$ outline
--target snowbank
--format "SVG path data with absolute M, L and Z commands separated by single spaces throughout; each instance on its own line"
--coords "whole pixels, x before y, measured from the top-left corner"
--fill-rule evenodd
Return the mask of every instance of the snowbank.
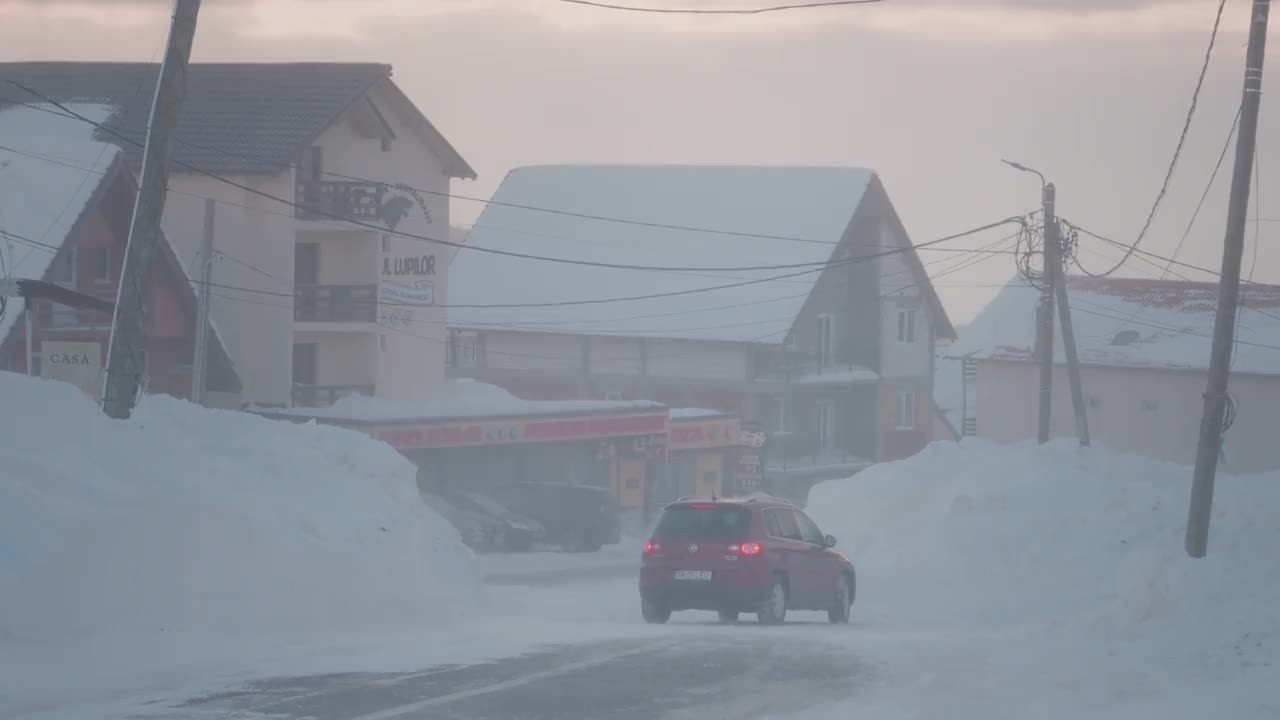
M 0 643 L 52 643 L 102 633 L 159 632 L 186 633 L 387 631 L 432 627 L 451 619 L 475 599 L 478 586 L 469 567 L 471 556 L 450 525 L 419 501 L 412 466 L 392 449 L 348 430 L 267 420 L 244 413 L 206 410 L 168 397 L 148 397 L 130 422 L 110 422 L 76 387 L 0 372 L 0 392 L 8 407 L 26 410 L 0 414 L 0 624 Z
M 879 631 L 893 633 L 891 656 L 901 685 L 866 717 L 929 717 L 945 708 L 955 717 L 1118 717 L 1188 717 L 1186 699 L 1200 692 L 1239 712 L 1232 717 L 1268 717 L 1259 704 L 1273 701 L 1256 690 L 1280 683 L 1280 514 L 1280 474 L 1252 477 L 1219 476 L 1208 558 L 1187 559 L 1182 547 L 1192 469 L 1098 449 L 1080 450 L 1069 440 L 1046 445 L 1001 446 L 968 440 L 961 444 L 937 443 L 909 460 L 875 466 L 847 480 L 822 484 L 813 489 L 808 507 L 825 532 L 834 533 L 859 570 L 856 618 L 871 633 L 858 636 L 860 649 L 872 646 Z M 1247 685 L 1255 689 L 1247 698 L 1234 695 Z M 913 651 L 911 637 L 929 638 Z
M 267 409 L 269 415 L 363 421 L 380 421 L 537 415 L 561 413 L 625 411 L 663 408 L 661 404 L 650 401 L 610 401 L 590 400 L 530 401 L 519 398 L 499 386 L 467 379 L 455 379 L 432 387 L 430 397 L 421 401 L 378 398 L 361 395 L 344 396 L 328 408 Z

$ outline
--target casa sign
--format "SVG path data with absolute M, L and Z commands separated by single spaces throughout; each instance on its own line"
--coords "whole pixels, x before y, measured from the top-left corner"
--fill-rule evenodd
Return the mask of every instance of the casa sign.
M 99 398 L 102 368 L 102 347 L 101 342 L 44 341 L 41 344 L 41 362 L 40 375 L 44 378 L 67 382 L 80 388 L 95 399 Z

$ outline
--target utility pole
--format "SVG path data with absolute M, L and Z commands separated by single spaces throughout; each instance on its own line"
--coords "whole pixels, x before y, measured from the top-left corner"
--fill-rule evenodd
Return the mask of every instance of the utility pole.
M 1038 345 L 1040 352 L 1040 377 L 1038 431 L 1038 442 L 1043 445 L 1050 439 L 1054 332 L 1054 304 L 1056 279 L 1061 268 L 1056 238 L 1055 198 L 1057 194 L 1053 183 L 1044 183 L 1042 187 L 1042 202 L 1044 226 L 1045 230 L 1043 247 L 1044 269 L 1042 280 L 1044 284 L 1041 295 L 1038 329 Z
M 1055 218 L 1054 223 L 1045 225 L 1045 243 L 1053 245 L 1055 254 L 1059 261 L 1053 264 L 1055 277 L 1053 281 L 1068 368 L 1069 382 L 1077 436 L 1081 447 L 1089 447 L 1090 441 L 1078 357 L 1065 277 L 1061 235 Z M 1047 185 L 1050 192 L 1054 190 L 1054 185 Z
M 206 396 L 209 321 L 210 307 L 210 283 L 212 279 L 215 200 L 205 199 L 204 229 L 201 252 L 202 270 L 197 290 L 198 294 L 197 324 L 192 367 L 192 384 L 191 401 L 204 406 Z
M 150 278 L 154 253 L 159 240 L 173 148 L 173 134 L 186 93 L 187 71 L 201 0 L 176 0 L 165 56 L 160 67 L 144 151 L 141 181 L 133 215 L 109 343 L 103 409 L 108 416 L 118 419 L 129 418 L 135 405 L 144 370 L 142 353 L 145 340 L 147 288 Z
M 1213 339 L 1193 480 L 1184 549 L 1192 558 L 1202 558 L 1206 555 L 1216 473 L 1220 457 L 1222 432 L 1239 294 L 1240 273 L 1257 131 L 1270 0 L 1253 0 L 1242 93 L 1241 111 L 1228 212 Z

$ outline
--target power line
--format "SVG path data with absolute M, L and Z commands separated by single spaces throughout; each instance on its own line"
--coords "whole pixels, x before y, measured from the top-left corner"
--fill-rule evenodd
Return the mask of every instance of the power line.
M 1104 277 L 1114 273 L 1136 252 L 1149 230 L 1170 185 L 1183 148 L 1198 104 L 1198 100 L 1207 72 L 1219 29 L 1226 0 L 1220 0 L 1208 45 L 1194 90 L 1182 130 L 1171 161 L 1160 189 L 1144 224 L 1138 236 L 1117 264 L 1103 273 L 1092 273 L 1080 267 L 1085 274 L 1095 277 Z
M 373 185 L 398 185 L 408 190 L 426 195 L 575 218 L 644 227 L 755 239 L 774 240 L 827 245 L 837 245 L 838 241 L 824 240 L 772 234 L 744 232 L 688 225 L 629 219 L 508 202 L 416 187 L 401 183 L 396 183 L 322 169 L 320 175 Z M 259 160 L 251 155 L 180 139 L 175 139 L 178 143 L 189 147 L 243 159 Z M 58 116 L 89 122 L 88 120 L 70 111 L 59 112 L 39 105 L 1 96 L 0 101 L 9 102 Z M 118 131 L 141 132 L 136 128 L 121 128 L 115 130 L 103 129 L 137 147 L 138 142 L 121 135 Z M 353 222 L 348 218 L 329 214 L 329 222 L 342 223 Z M 297 207 L 297 204 L 272 196 L 267 197 Z M 428 238 L 428 242 L 452 243 Z M 33 92 L 11 80 L 6 81 Z M 194 172 L 209 173 L 193 167 Z M 292 163 L 287 166 L 296 169 L 297 165 Z M 56 102 L 50 99 L 45 102 Z
M 557 307 L 635 301 L 698 294 L 777 281 L 819 272 L 828 268 L 849 265 L 911 251 L 916 249 L 954 240 L 1010 223 L 1021 222 L 1020 218 L 1012 217 L 924 243 L 906 246 L 867 255 L 854 256 L 834 261 L 821 268 L 813 268 L 785 274 L 712 286 L 634 296 L 539 303 L 457 304 L 430 305 L 430 307 L 449 308 L 471 308 L 475 309 Z M 295 294 L 234 286 L 215 283 L 210 283 L 211 287 L 292 298 Z M 35 243 L 30 238 L 7 232 L 5 234 L 25 242 L 31 242 L 56 251 L 56 247 L 43 243 Z M 386 302 L 381 304 L 390 306 L 425 307 L 419 304 Z
M 601 9 L 641 13 L 662 14 L 713 15 L 751 15 L 776 12 L 878 3 L 884 0 L 830 0 L 755 8 L 725 9 L 658 8 L 607 3 L 594 0 L 560 0 L 560 2 L 591 7 Z
M 544 256 L 470 245 L 382 227 L 375 224 L 302 205 L 179 160 L 173 160 L 175 164 L 240 190 L 317 215 L 334 219 L 344 223 L 386 234 L 462 249 L 522 259 L 600 268 L 642 271 L 742 272 L 805 268 L 819 268 L 831 266 L 839 261 L 822 261 L 802 263 L 715 267 L 700 266 L 696 267 L 655 266 L 620 263 L 613 263 Z M 8 82 L 41 99 L 52 104 L 75 117 L 136 146 L 141 146 L 138 142 L 107 126 L 84 117 L 55 100 L 19 82 L 8 78 Z

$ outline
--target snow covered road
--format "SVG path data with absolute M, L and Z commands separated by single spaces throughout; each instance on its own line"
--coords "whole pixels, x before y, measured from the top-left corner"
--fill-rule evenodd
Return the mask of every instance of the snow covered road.
M 850 696 L 865 671 L 848 653 L 811 648 L 802 628 L 745 628 L 685 628 L 684 638 L 662 633 L 653 638 L 598 642 L 551 648 L 518 657 L 468 666 L 444 666 L 411 673 L 325 675 L 254 682 L 236 691 L 199 698 L 151 717 L 176 720 L 263 717 L 326 720 L 480 720 L 484 719 L 559 720 L 566 718 L 625 720 L 711 716 L 719 718 L 786 716 L 814 705 Z

